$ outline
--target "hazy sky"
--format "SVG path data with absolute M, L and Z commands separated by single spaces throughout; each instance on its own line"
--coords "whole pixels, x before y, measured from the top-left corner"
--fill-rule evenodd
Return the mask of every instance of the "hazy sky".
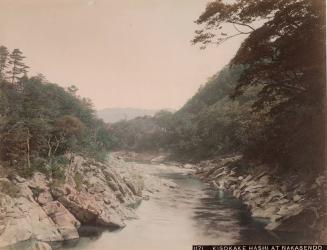
M 0 0 L 0 44 L 7 46 L 9 49 L 18 48 L 24 52 L 27 64 L 31 67 L 30 73 L 43 73 L 49 81 L 65 86 L 73 84 L 79 88 L 79 94 L 91 98 L 97 109 L 108 107 L 129 107 L 154 109 L 167 108 L 177 109 L 194 94 L 200 85 L 229 62 L 239 46 L 242 38 L 230 41 L 218 47 L 214 46 L 206 50 L 201 50 L 190 43 L 196 26 L 194 22 L 204 9 L 208 0 Z

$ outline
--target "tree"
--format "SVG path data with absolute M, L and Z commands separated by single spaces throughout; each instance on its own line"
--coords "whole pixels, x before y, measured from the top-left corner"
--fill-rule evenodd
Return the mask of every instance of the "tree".
M 72 85 L 68 87 L 67 90 L 69 93 L 75 96 L 76 96 L 77 92 L 78 92 L 78 88 L 74 85 Z
M 237 36 L 243 35 L 247 36 L 230 65 L 241 64 L 247 65 L 241 76 L 239 82 L 231 96 L 235 98 L 243 94 L 249 86 L 262 85 L 262 89 L 256 96 L 252 111 L 260 112 L 272 122 L 266 124 L 262 136 L 258 136 L 253 148 L 248 150 L 249 155 L 254 155 L 265 161 L 276 163 L 287 168 L 306 166 L 308 171 L 321 167 L 324 157 L 324 132 L 318 133 L 316 131 L 323 131 L 326 88 L 325 65 L 325 1 L 319 0 L 238 0 L 231 2 L 218 0 L 209 4 L 204 12 L 196 22 L 204 27 L 197 31 L 193 42 L 205 46 L 211 43 L 220 43 Z M 235 33 L 220 32 L 228 25 L 233 26 Z M 261 154 L 256 153 L 260 150 Z
M 92 104 L 88 99 L 79 97 L 79 96 L 53 83 L 49 83 L 41 74 L 30 78 L 26 76 L 15 78 L 15 83 L 19 78 L 19 86 L 24 86 L 21 91 L 7 82 L 3 82 L 0 86 L 0 160 L 3 165 L 9 165 L 25 174 L 31 174 L 37 169 L 41 171 L 52 171 L 51 169 L 56 167 L 58 162 L 62 160 L 67 152 L 75 153 L 91 157 L 100 160 L 104 160 L 108 151 L 114 143 L 111 136 L 102 120 L 97 119 Z
M 8 64 L 8 59 L 9 53 L 8 49 L 4 46 L 0 46 L 0 81 L 4 80 L 5 78 L 5 71 L 8 65 L 7 62 Z
M 316 90 L 322 90 L 323 71 L 325 63 L 324 46 L 325 46 L 324 1 L 320 0 L 245 0 L 239 0 L 229 3 L 218 0 L 209 4 L 204 12 L 196 22 L 200 25 L 205 25 L 205 28 L 198 30 L 192 42 L 206 44 L 213 42 L 220 43 L 238 35 L 249 34 L 231 63 L 236 64 L 245 64 L 251 66 L 244 72 L 237 90 L 241 91 L 242 87 L 254 84 L 262 83 L 266 85 L 260 96 L 260 102 L 272 101 L 271 97 L 264 100 L 268 96 L 275 96 L 275 91 L 282 95 L 293 95 L 306 91 L 308 82 L 303 71 L 310 70 L 322 79 L 314 85 L 320 85 Z M 227 24 L 233 24 L 237 32 L 233 34 L 215 32 Z M 254 28 L 253 23 L 260 18 L 263 23 L 259 28 Z M 246 27 L 248 31 L 240 30 L 240 26 Z
M 22 52 L 18 49 L 14 49 L 10 55 L 9 58 L 9 64 L 11 67 L 11 69 L 7 72 L 9 76 L 10 80 L 11 83 L 14 84 L 18 82 L 23 76 L 27 74 L 27 69 L 30 68 L 23 63 L 23 59 L 25 59 Z

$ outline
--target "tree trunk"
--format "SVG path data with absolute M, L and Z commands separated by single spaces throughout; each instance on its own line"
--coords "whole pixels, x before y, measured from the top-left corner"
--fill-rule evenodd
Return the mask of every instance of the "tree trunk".
M 48 158 L 52 157 L 51 156 L 52 150 L 51 142 L 51 138 L 49 138 L 47 142 L 49 150 L 48 148 Z
M 27 130 L 27 136 L 26 140 L 27 152 L 27 162 L 28 168 L 31 168 L 30 159 L 30 133 L 28 128 Z
M 11 79 L 12 77 L 11 81 L 12 85 L 14 85 L 15 77 L 16 68 L 16 64 L 14 61 L 13 68 L 12 75 Z

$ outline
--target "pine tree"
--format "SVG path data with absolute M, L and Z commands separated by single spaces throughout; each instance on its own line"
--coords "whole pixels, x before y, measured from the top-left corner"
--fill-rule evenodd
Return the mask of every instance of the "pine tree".
M 22 52 L 18 49 L 14 49 L 12 53 L 10 54 L 9 58 L 9 65 L 11 66 L 11 70 L 7 71 L 8 74 L 10 78 L 11 83 L 14 84 L 18 82 L 23 76 L 27 74 L 27 70 L 29 67 L 24 64 L 23 61 L 24 57 Z
M 5 80 L 5 71 L 8 65 L 7 62 L 8 64 L 8 59 L 9 53 L 8 49 L 4 46 L 0 46 L 0 80 L 1 82 L 4 78 Z

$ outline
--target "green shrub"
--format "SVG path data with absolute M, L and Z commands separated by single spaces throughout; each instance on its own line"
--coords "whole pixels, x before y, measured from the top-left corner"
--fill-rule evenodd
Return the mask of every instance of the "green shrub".
M 39 195 L 45 191 L 43 188 L 38 187 L 35 187 L 31 188 L 31 190 L 33 194 L 33 198 L 36 199 L 38 196 L 39 198 Z
M 64 165 L 58 164 L 54 164 L 50 166 L 51 171 L 51 175 L 53 179 L 62 180 L 66 179 L 65 178 L 65 170 L 66 166 Z

